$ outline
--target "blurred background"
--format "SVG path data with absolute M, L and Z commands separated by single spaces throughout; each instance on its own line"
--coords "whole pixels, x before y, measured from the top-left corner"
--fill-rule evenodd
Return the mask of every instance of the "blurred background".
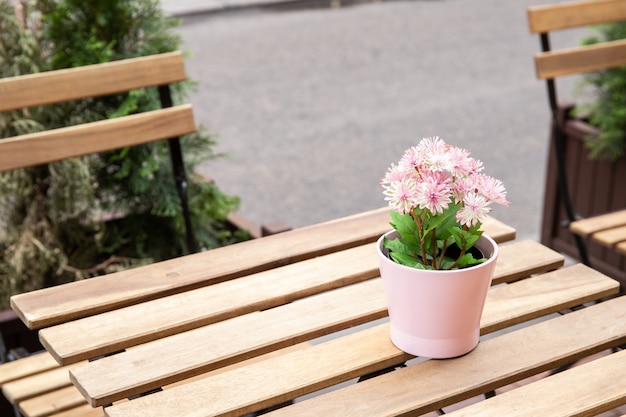
M 405 150 L 423 137 L 440 136 L 449 143 L 469 149 L 474 157 L 483 161 L 486 173 L 502 180 L 508 191 L 511 207 L 495 207 L 493 215 L 518 229 L 519 238 L 539 238 L 548 139 L 549 113 L 544 83 L 536 79 L 532 57 L 540 48 L 538 36 L 529 34 L 525 9 L 530 6 L 552 2 L 544 0 L 410 0 L 313 7 L 311 2 L 290 2 L 290 7 L 243 7 L 234 0 L 228 3 L 185 0 L 163 0 L 164 10 L 184 19 L 178 30 L 189 55 L 186 64 L 189 76 L 198 82 L 198 89 L 190 96 L 198 122 L 217 135 L 217 150 L 230 156 L 201 166 L 200 171 L 213 178 L 224 191 L 241 197 L 241 213 L 257 224 L 280 220 L 296 228 L 386 205 L 378 183 L 391 163 L 397 161 Z M 576 45 L 581 34 L 571 30 L 553 38 L 553 44 Z M 559 85 L 561 98 L 570 96 L 576 80 Z

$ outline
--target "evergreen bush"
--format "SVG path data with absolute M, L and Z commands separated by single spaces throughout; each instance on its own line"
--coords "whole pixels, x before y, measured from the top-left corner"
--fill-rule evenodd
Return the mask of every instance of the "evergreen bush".
M 591 87 L 592 101 L 581 106 L 579 113 L 587 116 L 591 124 L 598 127 L 602 132 L 598 137 L 590 137 L 586 139 L 586 144 L 590 151 L 590 157 L 594 159 L 608 159 L 614 161 L 623 155 L 626 148 L 626 66 L 585 74 L 582 83 L 583 87 Z M 598 25 L 592 29 L 596 33 L 583 39 L 583 45 L 589 45 L 601 42 L 626 39 L 626 21 L 602 25 Z
M 9 295 L 186 254 L 184 227 L 180 202 L 175 188 L 167 143 L 154 143 L 0 174 L 0 305 L 7 306 Z M 25 0 L 13 4 L 8 0 L 0 0 L 0 77 L 8 77 L 56 69 L 79 66 L 178 50 L 182 41 L 172 30 L 179 22 L 164 15 L 157 0 Z M 237 197 L 227 195 L 193 172 L 198 164 L 219 156 L 213 152 L 214 140 L 201 125 L 196 133 L 181 139 L 189 179 L 189 200 L 196 239 L 203 250 L 247 239 L 246 233 L 232 230 L 225 220 L 228 214 L 237 208 L 239 201 Z M 160 107 L 157 89 L 144 89 L 124 94 L 9 112 L 0 113 L 0 138 L 121 116 Z M 193 83 L 177 83 L 173 90 L 174 101 L 182 101 Z

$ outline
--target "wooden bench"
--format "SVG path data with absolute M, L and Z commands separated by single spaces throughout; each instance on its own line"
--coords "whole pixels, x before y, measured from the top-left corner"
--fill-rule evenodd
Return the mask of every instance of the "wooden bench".
M 563 202 L 568 221 L 568 226 L 576 242 L 581 262 L 591 264 L 585 239 L 590 238 L 626 256 L 626 210 L 603 216 L 579 220 L 571 199 L 567 181 L 564 151 L 564 122 L 560 120 L 555 82 L 558 77 L 581 74 L 614 68 L 626 65 L 626 39 L 611 41 L 602 41 L 597 44 L 553 50 L 550 45 L 550 32 L 621 21 L 626 21 L 626 9 L 622 0 L 582 0 L 555 4 L 530 7 L 528 11 L 528 20 L 530 32 L 539 35 L 542 46 L 542 52 L 535 55 L 534 59 L 537 77 L 546 81 L 550 108 L 552 115 L 552 138 L 556 160 L 559 183 L 558 192 Z M 624 284 L 625 275 L 616 278 Z

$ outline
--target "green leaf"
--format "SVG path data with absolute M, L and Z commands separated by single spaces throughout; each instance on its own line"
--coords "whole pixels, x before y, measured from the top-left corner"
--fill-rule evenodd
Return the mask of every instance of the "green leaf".
M 416 225 L 414 220 L 410 214 L 401 214 L 397 212 L 394 211 L 390 212 L 392 221 L 391 222 L 392 227 L 400 234 L 403 238 L 408 240 L 415 244 L 419 244 L 419 238 L 417 225 Z
M 391 252 L 390 255 L 391 259 L 395 262 L 402 265 L 418 269 L 433 269 L 432 267 L 423 265 L 419 260 L 412 256 L 404 253 L 395 252 Z
M 461 257 L 457 260 L 457 266 L 460 267 L 475 265 L 482 263 L 486 261 L 486 258 L 475 259 L 471 253 L 468 253 Z

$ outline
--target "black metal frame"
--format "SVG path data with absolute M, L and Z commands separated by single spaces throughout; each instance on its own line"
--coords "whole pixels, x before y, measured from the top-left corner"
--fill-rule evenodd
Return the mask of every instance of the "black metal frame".
M 179 137 L 168 139 L 170 155 L 172 164 L 174 179 L 181 203 L 185 226 L 186 237 L 186 241 L 188 252 L 194 253 L 198 251 L 198 247 L 193 230 L 187 195 L 188 185 Z M 171 91 L 169 85 L 163 85 L 158 87 L 159 96 L 162 108 L 168 108 L 173 106 Z
M 563 202 L 567 217 L 567 221 L 562 226 L 568 228 L 570 223 L 581 218 L 575 212 L 569 191 L 565 166 L 565 137 L 562 124 L 558 117 L 558 107 L 555 80 L 551 78 L 546 80 L 548 99 L 551 112 L 551 126 L 554 143 L 557 169 L 558 189 Z M 574 233 L 570 232 L 574 238 L 579 254 L 581 263 L 590 266 L 586 245 L 581 236 Z M 548 52 L 551 50 L 549 37 L 548 33 L 541 33 L 540 36 L 541 47 L 543 52 Z

